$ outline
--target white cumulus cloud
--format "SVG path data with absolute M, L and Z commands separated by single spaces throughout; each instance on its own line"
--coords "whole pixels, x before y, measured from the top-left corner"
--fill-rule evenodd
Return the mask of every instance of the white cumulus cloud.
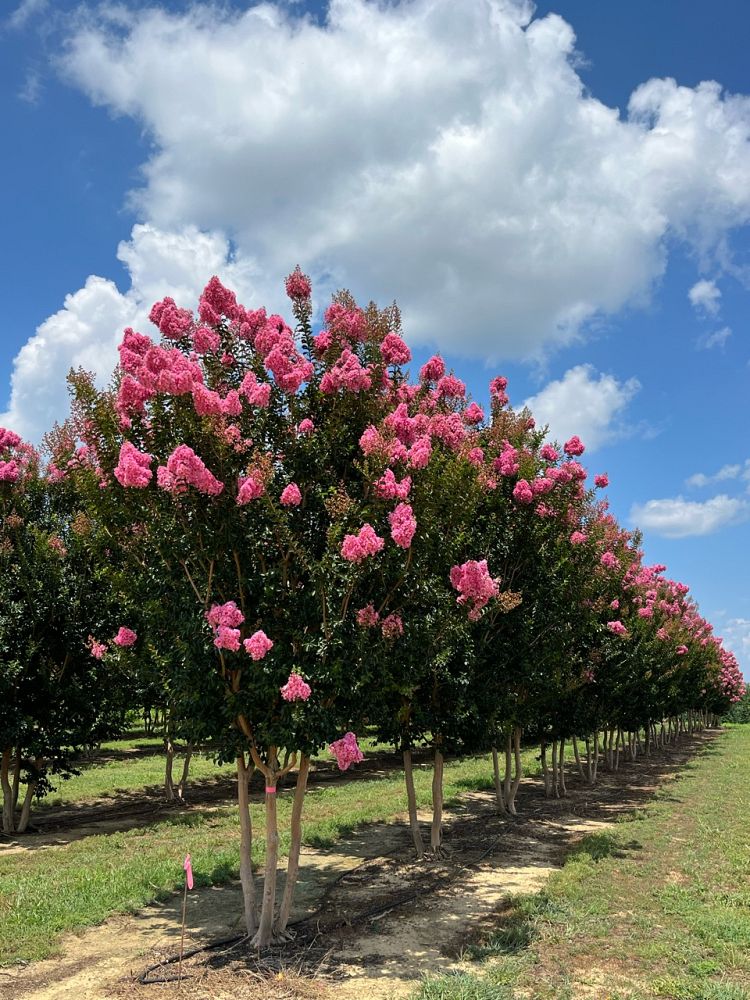
M 66 298 L 63 308 L 41 324 L 16 357 L 12 378 L 10 402 L 7 411 L 0 415 L 0 426 L 11 427 L 27 439 L 38 442 L 54 421 L 64 418 L 68 405 L 65 377 L 71 366 L 96 372 L 100 384 L 105 384 L 117 360 L 116 347 L 127 325 L 149 332 L 148 313 L 153 302 L 167 294 L 191 306 L 210 275 L 219 271 L 242 293 L 252 296 L 253 282 L 248 268 L 231 261 L 227 240 L 217 236 L 209 236 L 189 227 L 182 232 L 166 234 L 151 226 L 139 225 L 134 228 L 131 240 L 120 244 L 117 255 L 130 271 L 131 287 L 122 294 L 113 281 L 97 276 L 89 277 L 84 287 Z
M 688 298 L 692 306 L 698 310 L 711 315 L 715 315 L 718 313 L 721 296 L 721 292 L 714 281 L 702 279 L 692 286 L 688 293 Z
M 711 534 L 725 526 L 743 521 L 750 517 L 750 503 L 744 500 L 721 494 L 702 502 L 687 500 L 682 497 L 649 500 L 643 504 L 635 504 L 631 509 L 630 515 L 633 523 L 640 528 L 668 538 L 678 538 Z
M 700 472 L 691 475 L 686 481 L 686 485 L 693 487 L 701 488 L 713 483 L 732 480 L 740 478 L 750 479 L 750 458 L 744 464 L 738 463 L 726 464 L 713 474 L 707 474 Z
M 621 382 L 611 375 L 596 372 L 591 365 L 579 365 L 568 370 L 561 379 L 550 382 L 541 391 L 523 402 L 533 413 L 539 426 L 548 424 L 552 437 L 563 442 L 576 433 L 591 452 L 624 432 L 620 420 L 628 404 L 641 387 L 636 378 Z
M 666 265 L 668 246 L 685 241 L 707 260 L 729 231 L 750 221 L 750 98 L 725 94 L 714 81 L 684 88 L 671 79 L 649 80 L 634 90 L 624 114 L 592 97 L 578 76 L 574 29 L 556 14 L 534 20 L 532 5 L 511 0 L 332 0 L 320 23 L 293 5 L 261 2 L 239 12 L 230 5 L 194 4 L 180 12 L 105 3 L 68 19 L 60 66 L 67 79 L 107 112 L 135 120 L 152 142 L 141 185 L 129 198 L 140 220 L 163 234 L 166 248 L 187 226 L 231 237 L 236 267 L 252 272 L 258 289 L 272 288 L 298 262 L 312 275 L 321 301 L 334 287 L 347 286 L 362 300 L 400 301 L 410 341 L 489 360 L 531 358 L 585 334 L 587 321 L 648 300 Z M 73 358 L 60 347 L 60 366 Z

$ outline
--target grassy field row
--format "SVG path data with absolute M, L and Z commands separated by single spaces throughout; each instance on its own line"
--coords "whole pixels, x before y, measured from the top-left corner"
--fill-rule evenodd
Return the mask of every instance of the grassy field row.
M 605 1000 L 750 1000 L 750 724 L 732 728 L 661 791 L 652 805 L 623 821 L 614 832 L 588 837 L 551 878 L 543 893 L 516 899 L 498 929 L 471 951 L 478 971 L 455 976 L 434 977 L 423 984 L 413 1000 L 575 1000 L 584 997 Z
M 55 952 L 62 932 L 96 924 L 115 912 L 131 912 L 177 888 L 183 880 L 182 862 L 185 854 L 191 852 L 197 885 L 219 884 L 238 876 L 238 825 L 236 808 L 230 804 L 211 809 L 197 809 L 129 831 L 90 836 L 63 846 L 5 855 L 0 852 L 0 964 L 41 958 Z M 389 820 L 406 810 L 402 771 L 385 777 L 310 789 L 305 809 L 304 843 L 311 846 L 330 846 L 362 823 Z M 486 758 L 450 762 L 445 768 L 445 792 L 449 802 L 468 790 L 491 787 L 491 762 Z M 279 796 L 279 822 L 282 833 L 282 853 L 287 851 L 292 789 L 285 789 Z M 256 863 L 263 861 L 262 802 L 252 806 L 255 835 L 253 852 Z M 416 769 L 415 782 L 420 807 L 431 803 L 431 772 Z M 539 773 L 533 751 L 527 752 L 525 763 L 528 773 Z

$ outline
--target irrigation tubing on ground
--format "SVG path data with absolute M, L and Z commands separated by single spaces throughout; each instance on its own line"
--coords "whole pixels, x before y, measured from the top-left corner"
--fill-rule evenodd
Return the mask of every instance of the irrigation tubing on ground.
M 487 849 L 482 852 L 479 857 L 469 864 L 461 866 L 447 878 L 441 880 L 425 888 L 412 890 L 398 897 L 372 907 L 352 917 L 343 918 L 326 927 L 325 932 L 334 931 L 346 926 L 353 926 L 371 918 L 382 915 L 417 899 L 422 896 L 430 894 L 455 882 L 462 872 L 474 868 L 495 850 L 500 840 L 498 835 Z M 137 978 L 137 982 L 142 985 L 162 984 L 179 981 L 179 975 L 153 976 L 151 974 L 167 966 L 180 962 L 180 954 L 176 953 L 148 967 Z M 183 953 L 182 957 L 183 961 L 200 954 L 226 948 L 228 951 L 249 938 L 247 933 L 217 940 Z M 312 922 L 321 911 L 320 907 L 310 915 L 291 922 L 289 928 Z M 338 876 L 329 888 L 334 886 L 357 869 L 355 868 Z M 183 974 L 182 979 L 189 978 Z

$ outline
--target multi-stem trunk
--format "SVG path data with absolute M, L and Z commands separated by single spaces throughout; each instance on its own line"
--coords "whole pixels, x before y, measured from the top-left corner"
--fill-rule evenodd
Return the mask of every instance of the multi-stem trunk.
M 5 834 L 12 834 L 14 831 L 15 805 L 15 799 L 13 794 L 13 790 L 10 780 L 10 769 L 12 754 L 12 748 L 6 748 L 2 754 L 2 759 L 0 767 L 0 781 L 2 789 L 3 800 L 2 823 L 2 829 Z
M 285 936 L 293 899 L 299 868 L 299 862 L 302 838 L 302 814 L 310 765 L 310 758 L 302 754 L 296 783 L 291 818 L 291 841 L 287 867 L 286 881 L 278 915 L 276 921 L 274 932 L 276 937 Z
M 188 778 L 190 765 L 193 752 L 193 743 L 188 743 L 185 750 L 185 755 L 181 777 L 176 790 L 177 797 L 180 801 L 184 801 L 184 792 Z
M 566 743 L 565 739 L 561 739 L 560 741 L 558 761 L 559 783 L 559 791 L 561 796 L 566 797 L 568 793 L 565 781 L 564 767 L 565 757 L 565 747 Z
M 173 780 L 173 765 L 175 752 L 174 747 L 169 737 L 165 735 L 164 739 L 165 761 L 165 769 L 164 792 L 167 802 L 172 802 L 175 798 L 175 792 Z
M 556 798 L 560 797 L 558 765 L 558 740 L 553 738 L 552 745 L 552 789 Z
M 424 855 L 424 845 L 418 819 L 416 797 L 413 774 L 412 752 L 409 748 L 403 750 L 404 772 L 407 795 L 410 827 L 414 845 L 418 859 L 422 859 Z
M 506 804 L 509 812 L 513 815 L 517 815 L 515 804 L 516 795 L 522 778 L 522 764 L 520 744 L 521 736 L 521 726 L 514 726 L 512 737 L 513 743 L 513 753 L 515 769 L 515 773 L 508 792 L 506 795 Z
M 503 792 L 503 785 L 500 773 L 499 759 L 497 749 L 493 746 L 492 751 L 493 771 L 494 783 L 497 807 L 499 813 L 503 815 L 507 813 Z
M 276 889 L 279 842 L 277 812 L 277 782 L 279 770 L 276 748 L 270 746 L 267 756 L 267 762 L 261 769 L 266 782 L 265 795 L 265 864 L 261 913 L 257 931 L 251 943 L 254 947 L 263 948 L 268 947 L 272 942 Z
M 255 933 L 257 926 L 257 917 L 255 891 L 252 868 L 252 830 L 249 803 L 249 781 L 254 769 L 246 764 L 244 753 L 236 759 L 237 771 L 237 784 L 241 834 L 240 855 L 240 876 L 242 891 L 245 924 L 247 935 L 251 936 Z
M 576 736 L 573 736 L 573 748 L 574 756 L 580 778 L 583 779 L 584 777 L 584 773 L 581 761 L 580 756 L 577 738 Z
M 540 756 L 541 766 L 544 784 L 544 792 L 546 797 L 550 797 L 551 793 L 551 784 L 549 770 L 547 760 L 547 743 L 543 740 L 541 743 L 541 752 Z
M 433 815 L 431 827 L 431 850 L 437 856 L 441 855 L 442 833 L 443 798 L 443 778 L 444 758 L 441 750 L 436 747 L 434 753 L 434 759 L 432 789 L 432 801 Z

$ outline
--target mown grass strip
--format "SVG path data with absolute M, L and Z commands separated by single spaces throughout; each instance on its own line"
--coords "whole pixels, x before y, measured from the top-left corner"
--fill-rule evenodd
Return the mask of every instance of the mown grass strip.
M 614 831 L 585 838 L 540 894 L 514 899 L 501 925 L 471 952 L 480 967 L 457 976 L 431 977 L 414 995 L 415 1000 L 575 1000 L 584 996 L 589 1000 L 750 1000 L 750 782 L 750 725 L 732 727 L 661 790 L 651 805 L 621 822 Z

